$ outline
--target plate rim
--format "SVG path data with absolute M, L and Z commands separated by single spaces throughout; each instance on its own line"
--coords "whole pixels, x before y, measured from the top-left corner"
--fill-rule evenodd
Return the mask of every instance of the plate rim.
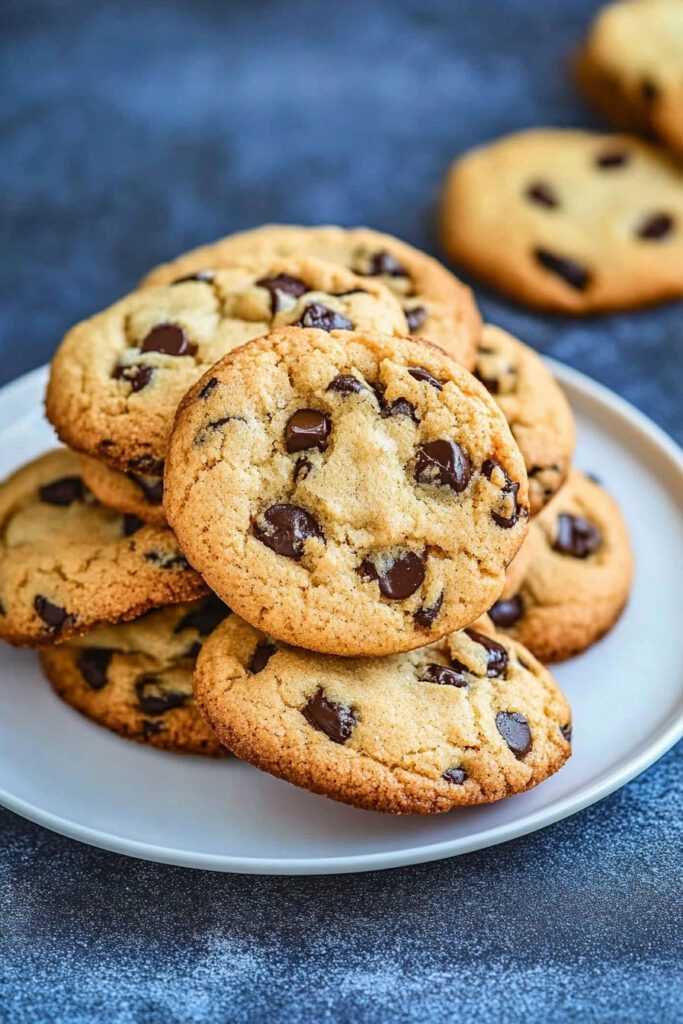
M 649 740 L 638 754 L 618 763 L 613 769 L 582 790 L 515 820 L 465 837 L 390 851 L 330 857 L 265 858 L 193 852 L 127 838 L 73 821 L 15 796 L 0 786 L 0 804 L 16 814 L 66 837 L 112 852 L 145 860 L 188 868 L 241 874 L 292 876 L 354 873 L 387 869 L 434 861 L 477 851 L 529 834 L 580 811 L 606 797 L 644 771 L 683 737 L 683 711 Z M 545 358 L 545 362 L 561 384 L 587 397 L 639 430 L 672 465 L 676 475 L 683 484 L 683 451 L 666 432 L 624 398 L 582 372 L 555 359 Z M 23 393 L 39 386 L 46 378 L 48 368 L 44 364 L 0 388 L 4 403 L 3 418 L 8 415 L 12 423 L 13 406 Z

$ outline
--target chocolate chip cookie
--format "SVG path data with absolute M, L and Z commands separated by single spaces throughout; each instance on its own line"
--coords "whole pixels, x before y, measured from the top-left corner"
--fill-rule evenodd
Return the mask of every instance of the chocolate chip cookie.
M 163 463 L 159 463 L 155 473 L 125 472 L 113 469 L 102 462 L 87 456 L 81 456 L 81 470 L 84 483 L 101 503 L 107 507 L 121 513 L 136 516 L 144 522 L 163 527 L 167 524 L 162 504 L 163 492 Z
M 0 638 L 20 646 L 40 646 L 55 643 L 87 632 L 100 624 L 135 618 L 151 608 L 195 598 L 208 591 L 202 579 L 188 564 L 170 530 L 146 526 L 134 517 L 118 515 L 99 504 L 83 483 L 78 455 L 63 449 L 50 452 L 19 469 L 0 486 Z
M 683 157 L 683 4 L 678 0 L 623 0 L 606 6 L 598 15 L 590 31 L 577 63 L 577 81 L 587 97 L 619 127 L 656 137 Z
M 531 349 L 505 331 L 492 325 L 485 325 L 478 351 L 474 374 L 492 394 L 504 412 L 524 458 L 528 474 L 531 515 L 536 515 L 562 485 L 568 472 L 575 441 L 575 427 L 572 412 L 562 390 L 537 354 Z
M 617 621 L 628 599 L 633 573 L 633 559 L 627 527 L 618 505 L 605 490 L 577 470 L 572 470 L 566 484 L 554 499 L 532 523 L 524 546 L 530 554 L 530 564 L 516 593 L 506 595 L 492 607 L 489 613 L 497 628 L 518 640 L 543 662 L 557 662 L 579 654 L 607 633 Z
M 445 185 L 442 214 L 443 244 L 448 255 L 488 282 L 528 305 L 575 314 L 634 307 L 683 295 L 683 171 L 664 151 L 629 136 L 544 129 L 517 133 L 466 154 L 453 164 Z
M 216 597 L 209 598 L 154 611 L 132 622 L 101 628 L 82 638 L 40 651 L 42 668 L 59 696 L 91 720 L 129 738 L 166 750 L 223 757 L 228 753 L 198 713 L 192 695 L 193 672 L 198 652 L 209 634 L 230 612 Z
M 442 347 L 449 355 L 468 368 L 472 368 L 481 322 L 471 291 L 436 260 L 395 237 L 366 228 L 346 229 L 332 226 L 306 227 L 291 225 L 267 225 L 257 229 L 229 236 L 209 245 L 191 251 L 154 269 L 144 281 L 145 285 L 166 284 L 190 274 L 211 272 L 243 255 L 265 258 L 276 254 L 282 257 L 310 255 L 348 268 L 367 279 L 382 281 L 398 296 L 403 306 L 410 333 L 424 338 Z
M 396 296 L 378 280 L 362 279 L 343 268 L 311 259 L 282 259 L 270 256 L 211 273 L 196 273 L 171 285 L 135 292 L 103 312 L 77 325 L 67 334 L 52 363 L 46 403 L 48 416 L 67 445 L 121 470 L 139 475 L 159 476 L 176 408 L 185 391 L 216 361 L 231 350 L 279 325 L 290 325 L 328 330 L 370 329 L 406 335 L 407 322 Z
M 282 645 L 233 616 L 212 633 L 199 656 L 195 677 L 195 701 L 217 736 L 237 755 L 264 770 L 304 788 L 362 808 L 393 813 L 440 813 L 457 806 L 488 803 L 528 790 L 559 769 L 570 755 L 571 719 L 569 705 L 547 670 L 516 642 L 496 634 L 487 619 L 423 649 L 383 658 L 359 659 L 320 655 Z
M 287 328 L 231 352 L 188 392 L 180 407 L 169 446 L 164 485 L 164 508 L 189 560 L 236 613 L 284 641 L 327 653 L 384 654 L 418 647 L 472 621 L 501 594 L 506 567 L 522 543 L 528 524 L 528 485 L 523 459 L 499 406 L 477 380 L 435 346 L 381 335 Z

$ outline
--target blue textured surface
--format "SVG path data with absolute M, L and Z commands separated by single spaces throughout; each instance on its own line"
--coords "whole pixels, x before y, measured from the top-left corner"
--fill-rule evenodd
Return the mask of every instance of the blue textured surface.
M 64 328 L 126 292 L 153 263 L 226 232 L 269 220 L 372 224 L 433 250 L 433 206 L 448 160 L 464 147 L 533 124 L 598 125 L 573 91 L 565 63 L 597 6 L 588 0 L 503 0 L 316 3 L 311 0 L 280 2 L 12 3 L 2 3 L 0 90 L 2 252 L 0 256 L 0 382 L 48 359 Z M 0 811 L 0 1022 L 154 1024 L 281 1021 L 401 1022 L 677 1022 L 681 1020 L 682 746 L 646 774 L 601 804 L 535 835 L 456 860 L 373 875 L 312 879 L 277 879 L 219 876 L 137 862 L 83 847 Z M 584 322 L 540 317 L 478 289 L 483 312 L 543 350 L 577 366 L 626 396 L 681 440 L 681 305 Z

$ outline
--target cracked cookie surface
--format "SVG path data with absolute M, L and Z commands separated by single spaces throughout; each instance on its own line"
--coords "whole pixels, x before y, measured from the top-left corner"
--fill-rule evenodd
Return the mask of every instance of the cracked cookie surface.
M 395 237 L 366 228 L 342 228 L 333 226 L 305 227 L 294 225 L 266 225 L 256 229 L 232 235 L 184 254 L 172 261 L 156 268 L 145 278 L 144 285 L 164 284 L 190 273 L 215 270 L 238 256 L 257 254 L 262 257 L 275 254 L 285 257 L 302 255 L 313 256 L 345 267 L 369 280 L 380 280 L 397 295 L 404 309 L 410 333 L 439 345 L 453 358 L 468 368 L 472 367 L 481 327 L 481 321 L 471 290 L 436 260 Z
M 566 130 L 541 129 L 517 133 L 467 153 L 453 163 L 444 188 L 442 211 L 443 245 L 449 256 L 488 282 L 528 305 L 575 314 L 634 307 L 683 295 L 683 171 L 665 151 L 629 136 Z
M 99 628 L 86 636 L 40 651 L 42 667 L 57 694 L 67 703 L 93 721 L 125 737 L 169 751 L 219 757 L 228 753 L 200 715 L 193 700 L 193 673 L 198 652 L 209 634 L 230 612 L 217 598 L 211 596 L 198 601 L 180 604 L 149 613 L 128 623 Z
M 81 481 L 79 456 L 64 449 L 49 452 L 18 470 L 0 485 L 0 637 L 19 646 L 39 646 L 59 642 L 87 632 L 99 624 L 134 618 L 149 609 L 198 597 L 208 591 L 201 577 L 191 569 L 170 530 L 146 526 L 134 517 L 122 516 L 101 506 Z
M 165 286 L 135 292 L 69 331 L 53 359 L 46 399 L 47 414 L 62 440 L 74 449 L 122 471 L 159 476 L 175 411 L 184 393 L 216 361 L 236 347 L 277 327 L 289 324 L 334 329 L 366 329 L 406 335 L 407 323 L 397 298 L 377 280 L 362 279 L 343 268 L 313 259 L 271 257 L 243 262 L 211 273 L 202 272 Z
M 532 523 L 523 550 L 530 562 L 515 593 L 505 592 L 504 597 L 492 607 L 489 614 L 498 628 L 524 644 L 542 662 L 557 662 L 581 653 L 608 632 L 617 621 L 628 599 L 633 576 L 633 558 L 627 527 L 618 504 L 604 489 L 577 470 L 572 470 L 567 482 L 555 498 Z
M 528 524 L 528 491 L 524 462 L 499 406 L 478 381 L 436 347 L 416 341 L 366 333 L 289 330 L 278 331 L 229 354 L 187 394 L 179 410 L 166 461 L 164 508 L 189 560 L 236 613 L 283 640 L 330 654 L 383 654 L 418 647 L 472 621 L 500 595 L 506 567 L 522 543 Z
M 460 806 L 492 802 L 529 789 L 560 768 L 570 755 L 571 716 L 568 704 L 548 671 L 516 642 L 496 634 L 487 619 L 419 650 L 382 658 L 339 658 L 280 646 L 269 637 L 234 616 L 222 623 L 207 641 L 199 657 L 195 677 L 195 701 L 215 732 L 239 757 L 276 776 L 317 793 L 367 809 L 397 813 L 439 813 Z
M 606 6 L 598 15 L 589 33 L 576 67 L 578 81 L 587 97 L 619 127 L 657 137 L 666 145 L 683 156 L 683 4 L 677 0 L 625 0 Z
M 102 462 L 87 456 L 81 456 L 81 470 L 84 483 L 104 506 L 121 513 L 136 516 L 146 523 L 161 527 L 167 525 L 162 503 L 163 495 L 163 464 L 159 465 L 157 474 L 115 470 Z
M 485 325 L 473 372 L 497 401 L 504 413 L 525 460 L 529 482 L 530 511 L 532 516 L 537 514 L 562 485 L 568 472 L 575 441 L 575 427 L 572 412 L 562 390 L 539 356 L 529 347 L 507 332 L 493 325 Z

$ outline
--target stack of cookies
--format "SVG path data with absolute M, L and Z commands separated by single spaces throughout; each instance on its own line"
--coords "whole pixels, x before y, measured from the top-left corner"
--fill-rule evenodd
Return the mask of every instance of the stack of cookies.
M 46 413 L 65 445 L 18 470 L 0 489 L 0 635 L 10 643 L 40 648 L 41 666 L 58 694 L 94 721 L 157 748 L 216 756 L 231 753 L 299 786 L 361 807 L 399 813 L 431 813 L 500 799 L 533 787 L 561 767 L 570 754 L 570 707 L 544 663 L 580 653 L 611 627 L 627 599 L 631 571 L 629 541 L 617 506 L 598 485 L 571 467 L 575 425 L 563 394 L 539 358 L 519 340 L 481 321 L 469 290 L 435 260 L 398 240 L 367 229 L 269 227 L 225 239 L 154 270 L 136 292 L 69 331 L 52 360 Z

